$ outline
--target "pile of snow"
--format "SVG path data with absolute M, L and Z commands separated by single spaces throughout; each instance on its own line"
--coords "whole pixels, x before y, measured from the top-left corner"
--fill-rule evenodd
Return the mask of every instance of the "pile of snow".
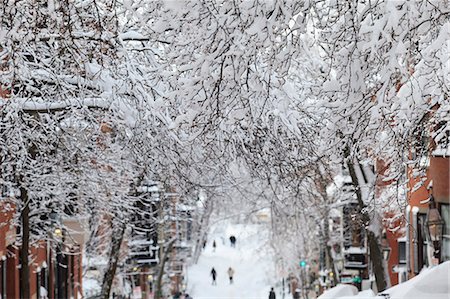
M 435 299 L 450 299 L 450 260 L 437 266 L 423 270 L 420 274 L 409 280 L 401 284 L 395 286 L 381 293 L 381 295 L 389 295 L 388 298 L 393 299 L 420 299 L 424 298 Z
M 450 299 L 450 260 L 437 266 L 425 269 L 418 275 L 411 279 L 401 284 L 395 286 L 386 290 L 377 296 L 370 290 L 364 291 L 358 293 L 356 287 L 349 285 L 339 285 L 325 292 L 318 299 L 351 299 L 355 298 L 362 299 L 386 298 L 391 299 Z
M 328 299 L 339 298 L 347 296 L 354 296 L 358 294 L 358 290 L 355 286 L 351 285 L 344 284 L 340 284 L 326 291 L 320 296 L 319 295 L 318 299 Z
M 357 295 L 353 296 L 349 296 L 339 297 L 339 299 L 375 299 L 376 295 L 375 294 L 372 290 L 366 290 L 358 293 Z

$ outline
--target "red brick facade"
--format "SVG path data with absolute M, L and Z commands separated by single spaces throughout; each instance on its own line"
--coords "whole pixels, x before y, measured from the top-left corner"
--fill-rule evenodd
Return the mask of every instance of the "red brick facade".
M 79 299 L 82 292 L 81 247 L 77 246 L 73 246 L 69 247 L 64 245 L 61 251 L 57 253 L 53 244 L 47 241 L 42 240 L 34 244 L 30 247 L 30 275 L 29 279 L 31 299 L 38 299 L 46 291 L 48 299 L 70 298 Z M 0 206 L 0 250 L 0 292 L 1 298 L 20 298 L 20 275 L 19 252 L 20 248 L 14 245 L 16 228 L 11 223 L 14 212 L 10 204 L 5 200 Z M 57 267 L 56 259 L 63 256 L 59 264 L 68 265 Z M 64 287 L 56 288 L 57 282 L 59 280 L 59 285 Z M 57 278 L 58 272 L 61 277 Z

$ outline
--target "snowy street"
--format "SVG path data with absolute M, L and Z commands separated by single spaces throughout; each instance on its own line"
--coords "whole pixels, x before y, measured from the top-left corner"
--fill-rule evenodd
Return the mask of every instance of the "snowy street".
M 0 2 L 0 299 L 334 299 L 339 298 L 450 299 L 450 1 L 435 1 L 211 0 L 127 0 L 121 1 L 99 0 L 8 0 Z
M 268 298 L 270 287 L 275 285 L 277 278 L 270 246 L 267 242 L 268 232 L 263 225 L 236 225 L 220 223 L 211 228 L 206 248 L 203 251 L 197 264 L 192 266 L 188 271 L 188 282 L 187 289 L 189 294 L 195 299 L 244 298 L 248 299 L 257 298 Z M 234 279 L 234 283 L 230 285 L 227 271 L 230 266 L 235 270 Z M 213 266 L 217 272 L 217 285 L 212 285 L 212 278 L 210 273 Z M 236 236 L 237 240 L 236 248 L 231 248 L 229 238 L 230 234 Z M 217 247 L 214 252 L 212 245 L 214 239 L 216 241 Z M 283 298 L 278 293 L 277 291 L 277 298 Z

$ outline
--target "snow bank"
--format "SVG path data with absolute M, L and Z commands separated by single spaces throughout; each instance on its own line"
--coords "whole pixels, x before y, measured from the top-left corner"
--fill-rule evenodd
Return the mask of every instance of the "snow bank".
M 375 294 L 372 290 L 366 290 L 358 293 L 357 295 L 353 296 L 349 296 L 339 297 L 339 299 L 375 299 L 376 295 Z
M 358 294 L 358 289 L 354 286 L 352 285 L 340 284 L 326 291 L 320 296 L 316 299 L 330 299 L 339 298 L 347 296 L 349 296 L 353 297 Z
M 424 298 L 431 299 L 450 299 L 450 261 L 446 262 L 434 267 L 426 269 L 417 276 L 403 283 L 393 287 L 381 293 L 385 296 L 388 295 L 390 299 L 420 299 Z
M 437 266 L 423 270 L 419 275 L 403 283 L 388 289 L 377 296 L 370 290 L 365 291 L 358 293 L 356 287 L 349 285 L 339 285 L 327 291 L 322 295 L 317 298 L 320 299 L 332 299 L 336 298 L 343 299 L 366 299 L 374 298 L 405 299 L 450 299 L 450 260 Z

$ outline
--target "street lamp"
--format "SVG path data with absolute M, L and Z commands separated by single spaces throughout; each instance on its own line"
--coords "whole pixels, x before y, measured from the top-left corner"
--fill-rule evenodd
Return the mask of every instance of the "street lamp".
M 433 195 L 431 193 L 429 204 L 429 209 L 426 216 L 426 224 L 428 231 L 429 240 L 431 240 L 434 248 L 434 257 L 438 259 L 440 258 L 440 243 L 442 239 L 444 222 L 441 217 L 439 211 L 436 206 Z
M 59 238 L 61 238 L 63 235 L 62 229 L 60 228 L 55 228 L 54 233 L 55 236 Z

